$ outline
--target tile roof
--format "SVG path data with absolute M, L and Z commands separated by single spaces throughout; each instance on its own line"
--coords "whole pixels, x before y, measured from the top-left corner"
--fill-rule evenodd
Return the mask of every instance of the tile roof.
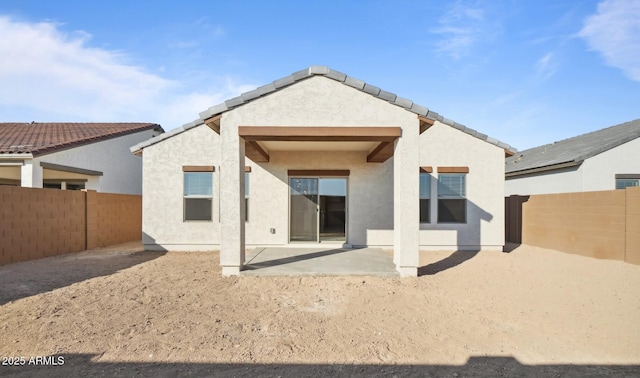
M 526 150 L 520 152 L 506 159 L 506 175 L 511 176 L 525 174 L 533 170 L 551 170 L 571 165 L 575 166 L 589 158 L 618 146 L 622 144 L 640 137 L 640 119 L 574 137 Z
M 30 153 L 35 156 L 51 153 L 57 151 L 100 141 L 150 129 L 165 131 L 158 124 L 150 123 L 44 123 L 33 122 L 29 123 L 0 123 L 0 156 L 21 153 Z
M 247 103 L 291 85 L 314 76 L 323 76 L 349 86 L 421 116 L 428 119 L 441 122 L 489 143 L 514 153 L 518 150 L 509 145 L 444 117 L 429 109 L 413 102 L 360 80 L 324 66 L 311 66 L 287 76 L 214 106 L 200 113 L 200 118 L 155 138 L 141 143 L 131 148 L 131 152 L 135 152 L 197 126 L 204 124 L 205 120 Z

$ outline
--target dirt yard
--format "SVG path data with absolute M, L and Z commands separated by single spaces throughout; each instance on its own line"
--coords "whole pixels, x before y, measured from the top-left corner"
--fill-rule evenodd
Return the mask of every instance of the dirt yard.
M 110 376 L 294 376 L 335 375 L 362 376 L 567 376 L 640 375 L 640 267 L 617 261 L 599 260 L 521 245 L 510 253 L 486 252 L 474 253 L 422 252 L 420 278 L 346 277 L 220 277 L 217 253 L 162 253 L 140 252 L 138 245 L 126 245 L 115 248 L 84 252 L 0 267 L 0 355 L 6 364 L 10 357 L 23 357 L 44 356 L 63 357 L 64 365 L 0 367 L 0 375 L 29 376 L 105 375 Z

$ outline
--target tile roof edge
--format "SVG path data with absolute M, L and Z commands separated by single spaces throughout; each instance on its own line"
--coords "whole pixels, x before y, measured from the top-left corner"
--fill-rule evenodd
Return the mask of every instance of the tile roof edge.
M 201 124 L 207 119 L 236 108 L 286 87 L 315 76 L 323 76 L 353 88 L 420 116 L 439 121 L 486 142 L 513 153 L 518 152 L 515 148 L 494 138 L 489 137 L 473 129 L 458 124 L 454 121 L 449 120 L 410 100 L 400 97 L 393 93 L 385 91 L 380 88 L 325 66 L 312 65 L 305 69 L 298 71 L 267 84 L 210 107 L 199 114 L 199 120 Z M 164 139 L 157 139 L 150 143 L 139 147 L 135 151 L 139 150 L 159 142 Z
M 182 133 L 188 130 L 193 128 L 204 124 L 204 121 L 197 119 L 172 130 L 163 133 L 157 136 L 151 138 L 145 141 L 143 141 L 129 148 L 130 152 L 134 153 L 134 154 L 143 149 L 157 143 L 170 138 L 174 136 Z
M 94 125 L 105 124 L 140 125 L 139 127 L 126 130 L 122 130 L 107 134 L 82 138 L 71 142 L 67 142 L 52 144 L 45 146 L 27 150 L 17 153 L 27 153 L 32 155 L 32 157 L 38 157 L 54 153 L 73 148 L 84 146 L 95 143 L 105 141 L 119 137 L 149 130 L 150 129 L 158 129 L 164 132 L 162 126 L 156 123 L 134 122 L 40 122 L 44 124 L 79 124 Z M 3 154 L 13 154 L 10 152 L 4 152 Z

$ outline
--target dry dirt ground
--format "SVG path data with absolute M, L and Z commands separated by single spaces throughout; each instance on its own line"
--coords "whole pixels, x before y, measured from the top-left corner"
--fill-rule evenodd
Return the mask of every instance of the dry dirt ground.
M 419 278 L 367 277 L 220 277 L 217 253 L 141 252 L 137 244 L 72 254 L 0 267 L 0 355 L 7 364 L 11 357 L 25 357 L 26 366 L 0 366 L 0 375 L 27 376 L 348 376 L 640 376 L 640 267 L 617 261 L 599 260 L 521 245 L 510 253 L 422 252 Z M 29 366 L 30 356 L 63 357 L 64 365 Z

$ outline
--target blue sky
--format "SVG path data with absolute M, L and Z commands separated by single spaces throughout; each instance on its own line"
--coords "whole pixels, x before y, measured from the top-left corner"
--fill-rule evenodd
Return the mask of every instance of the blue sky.
M 329 1 L 315 2 L 289 1 L 58 1 L 2 0 L 0 10 L 0 121 L 131 121 L 158 122 L 168 131 L 197 118 L 199 112 L 238 94 L 312 65 L 325 65 L 409 99 L 458 122 L 510 144 L 521 150 L 616 124 L 640 118 L 640 0 L 567 1 Z

